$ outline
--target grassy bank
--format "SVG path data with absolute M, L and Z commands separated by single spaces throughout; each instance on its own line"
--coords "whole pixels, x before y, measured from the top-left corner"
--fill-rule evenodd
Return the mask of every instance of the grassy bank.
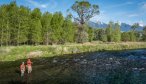
M 133 49 L 146 48 L 146 42 L 134 42 L 118 43 L 107 43 L 97 42 L 93 42 L 91 43 L 77 44 L 73 44 L 57 45 L 40 46 L 17 46 L 1 47 L 0 50 L 1 55 L 0 57 L 0 61 L 13 61 L 21 59 L 25 59 L 29 57 L 33 58 L 36 57 L 50 57 L 58 55 L 59 57 L 59 55 L 68 54 L 72 54 L 86 52 L 102 51 L 105 50 L 118 50 Z

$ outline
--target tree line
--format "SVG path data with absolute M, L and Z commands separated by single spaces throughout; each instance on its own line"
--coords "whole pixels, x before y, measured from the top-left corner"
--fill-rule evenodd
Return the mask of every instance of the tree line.
M 92 8 L 89 2 L 85 2 L 84 1 L 85 5 L 82 0 L 81 2 L 75 2 L 72 7 L 72 10 L 81 14 L 81 19 L 75 18 L 76 20 L 72 21 L 74 19 L 71 14 L 69 14 L 65 17 L 63 16 L 61 12 L 56 12 L 52 14 L 53 13 L 46 12 L 42 13 L 39 8 L 36 8 L 32 10 L 24 6 L 19 6 L 15 3 L 17 2 L 12 2 L 9 4 L 5 4 L 0 6 L 0 45 L 2 46 L 15 45 L 40 45 L 40 44 L 44 45 L 55 44 L 74 43 L 81 43 L 90 41 L 98 41 L 96 40 L 107 42 L 111 42 L 130 41 L 146 41 L 146 26 L 143 31 L 144 32 L 139 32 L 135 30 L 137 28 L 137 24 L 134 24 L 131 31 L 127 32 L 121 32 L 120 29 L 120 25 L 117 23 L 110 22 L 107 28 L 105 29 L 95 29 L 90 27 L 85 23 L 93 16 L 88 14 L 83 14 L 82 10 L 76 8 L 79 8 L 78 4 L 81 5 L 82 9 L 88 9 L 85 7 L 91 7 L 90 11 L 93 10 L 91 14 L 98 13 L 98 6 L 94 5 L 93 4 Z M 87 11 L 83 13 L 90 13 Z M 85 17 L 82 15 L 86 15 Z M 76 11 L 79 10 L 81 11 Z
M 119 23 L 117 23 L 109 22 L 108 27 L 105 29 L 93 29 L 94 31 L 94 39 L 92 40 L 98 40 L 106 42 L 119 42 L 123 41 L 124 42 L 129 42 L 127 41 L 132 42 L 146 41 L 146 26 L 144 27 L 142 31 L 137 31 L 136 28 L 139 28 L 139 24 L 138 23 L 134 23 L 131 27 L 131 30 L 129 31 L 123 32 L 121 31 Z

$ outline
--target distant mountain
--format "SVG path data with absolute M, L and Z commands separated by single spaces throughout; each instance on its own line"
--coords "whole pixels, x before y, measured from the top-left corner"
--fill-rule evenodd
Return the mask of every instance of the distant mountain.
M 94 23 L 96 22 L 89 21 L 88 24 L 90 27 L 95 28 L 106 28 L 108 25 L 106 23 L 100 22 Z
M 95 28 L 107 28 L 108 24 L 101 22 L 95 22 L 97 23 L 90 21 L 89 20 L 88 24 L 90 27 Z M 120 28 L 121 26 L 121 31 L 130 31 L 131 29 L 131 25 L 125 23 L 121 23 Z M 142 31 L 143 29 L 143 27 L 139 26 L 141 27 L 137 28 L 137 31 Z
M 125 23 L 121 23 L 121 31 L 130 31 L 131 29 L 131 25 Z M 140 26 L 140 27 L 135 30 L 139 31 L 142 31 L 143 29 L 144 28 Z
M 120 27 L 121 29 L 121 31 L 130 31 L 131 29 L 131 25 L 125 23 L 121 23 Z

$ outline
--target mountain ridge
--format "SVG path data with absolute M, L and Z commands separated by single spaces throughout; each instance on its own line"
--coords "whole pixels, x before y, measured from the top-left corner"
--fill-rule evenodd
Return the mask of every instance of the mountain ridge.
M 101 29 L 107 28 L 108 24 L 107 24 L 103 22 L 98 22 L 100 21 L 96 22 L 89 21 L 88 24 L 89 26 L 95 29 L 98 28 L 103 28 Z M 131 30 L 132 25 L 125 23 L 121 23 L 120 25 L 121 31 L 122 31 L 126 32 Z M 140 31 L 144 30 L 143 29 L 143 27 L 141 26 L 135 30 Z

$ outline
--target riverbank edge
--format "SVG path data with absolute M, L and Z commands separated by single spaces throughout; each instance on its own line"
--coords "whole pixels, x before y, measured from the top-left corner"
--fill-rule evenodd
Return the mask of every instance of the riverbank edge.
M 104 51 L 109 50 L 121 50 L 138 49 L 145 49 L 146 47 L 146 42 L 131 42 L 115 43 L 101 43 L 93 42 L 91 43 L 77 44 L 73 44 L 57 45 L 50 45 L 46 46 L 42 45 L 36 46 L 17 46 L 1 47 L 0 50 L 1 55 L 0 57 L 0 61 L 14 61 L 20 59 L 34 58 L 43 57 L 49 57 L 58 56 L 66 54 L 74 54 L 88 52 Z

